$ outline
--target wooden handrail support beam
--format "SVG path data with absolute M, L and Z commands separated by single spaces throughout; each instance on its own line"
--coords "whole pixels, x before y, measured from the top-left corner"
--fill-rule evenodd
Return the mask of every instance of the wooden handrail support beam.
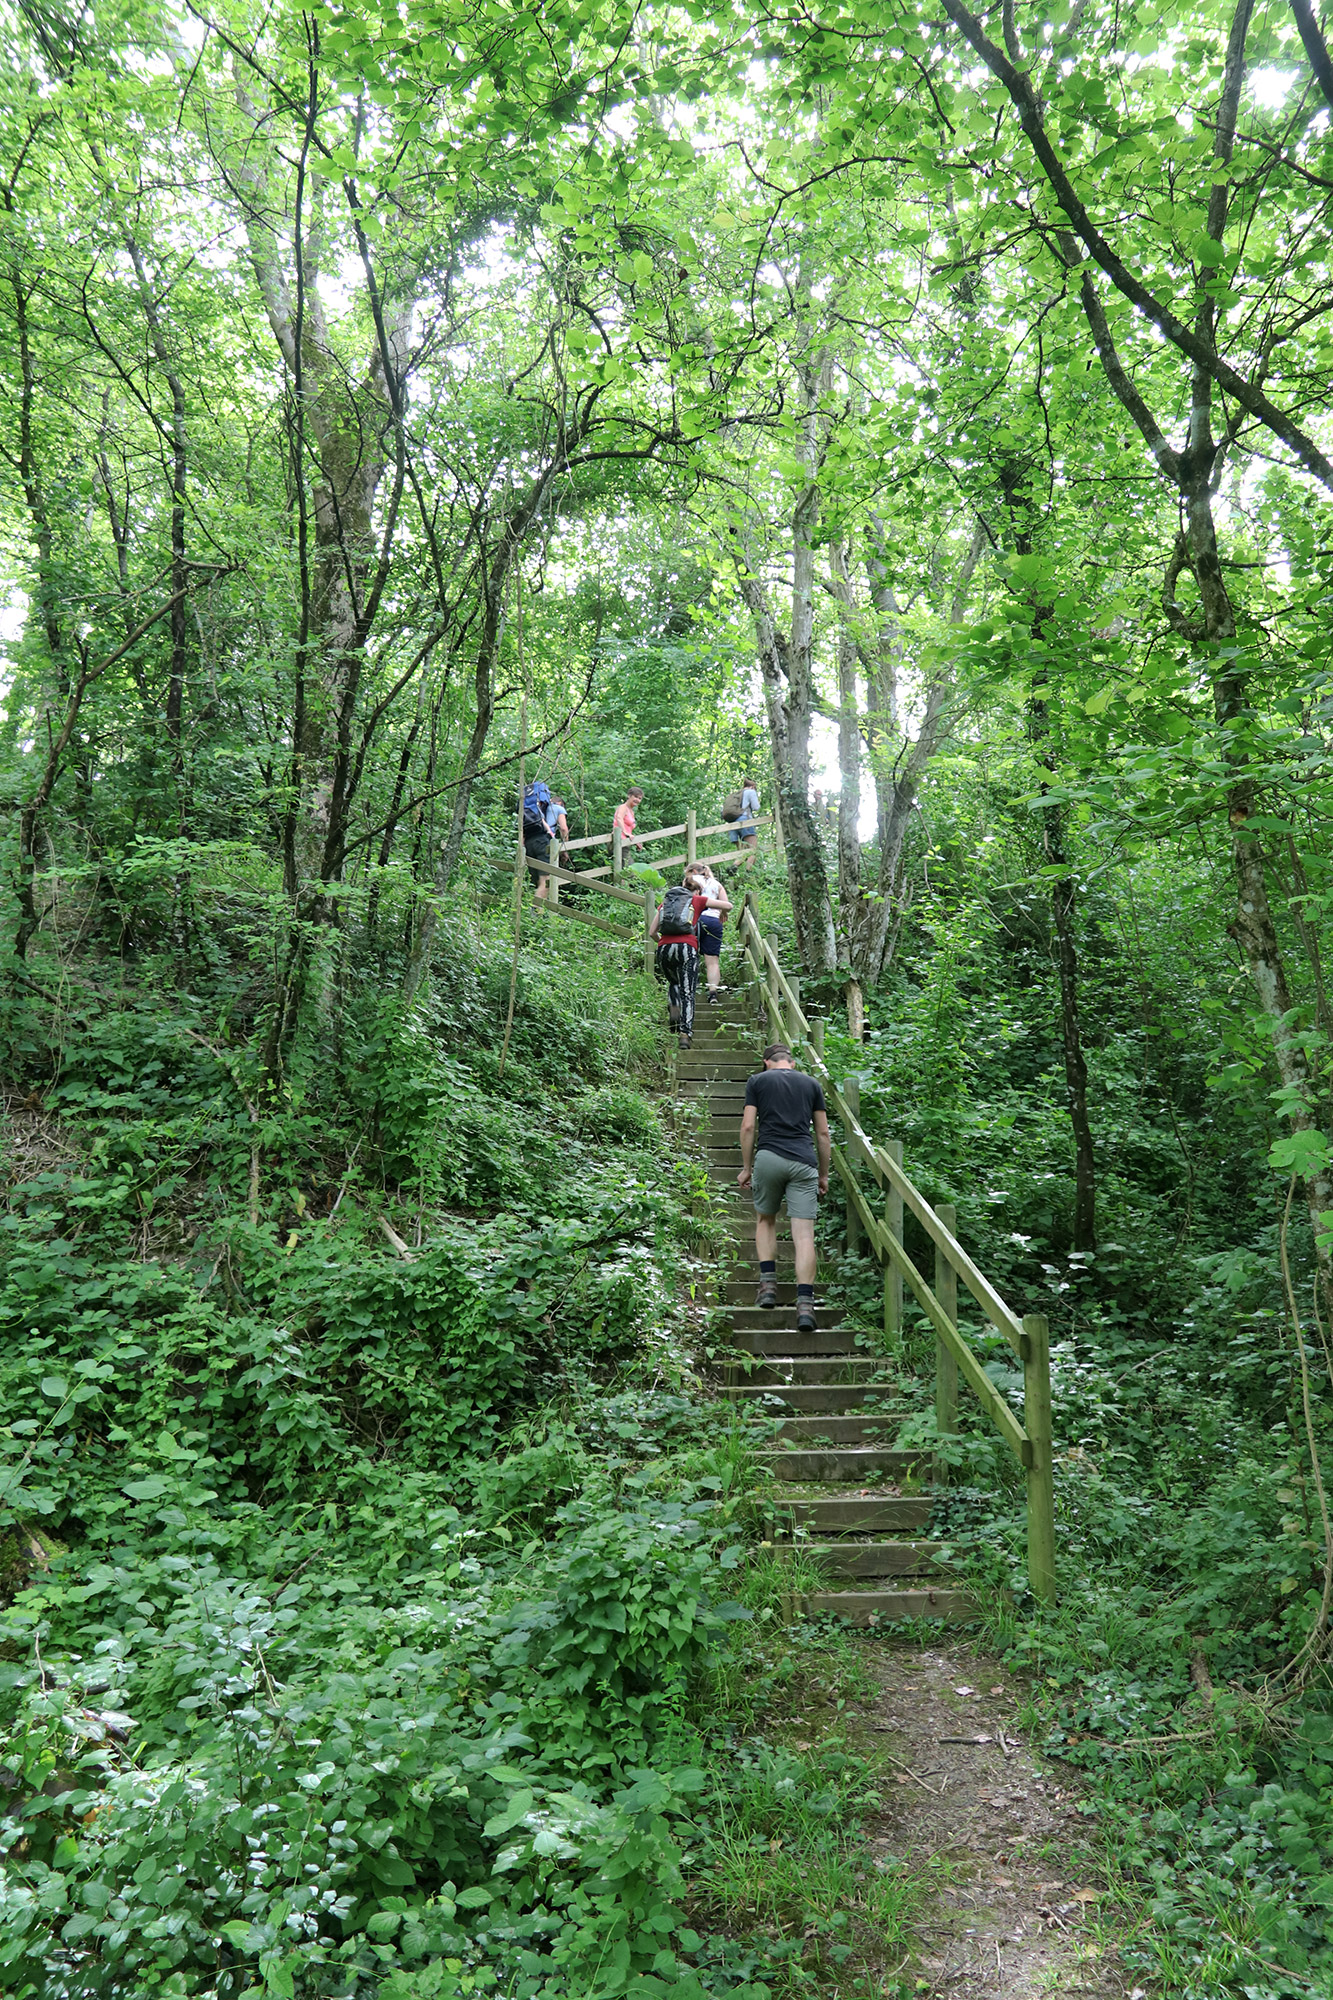
M 686 865 L 688 858 L 684 853 L 654 857 L 650 862 L 644 863 L 659 870 Z M 733 849 L 718 853 L 696 856 L 695 865 L 709 865 L 731 861 L 737 859 L 737 851 Z M 577 880 L 590 881 L 607 876 L 613 871 L 609 866 L 579 872 Z M 632 867 L 633 863 L 623 865 Z
M 636 829 L 634 842 L 654 842 L 690 832 L 688 821 L 679 824 L 640 832 Z M 565 851 L 571 852 L 610 846 L 612 835 L 611 834 L 582 837 L 563 843 Z M 696 827 L 695 840 L 735 830 L 735 823 L 723 822 L 712 826 Z M 771 815 L 758 816 L 752 824 L 758 829 L 771 824 Z
M 639 932 L 548 899 L 543 903 L 533 905 L 538 909 L 543 909 L 566 920 L 574 921 L 593 928 L 606 935 L 629 942 L 638 942 Z
M 592 878 L 588 873 L 577 873 L 561 869 L 553 864 L 528 857 L 525 862 L 526 866 L 563 884 L 587 887 L 607 896 L 632 904 L 641 909 L 644 902 L 644 892 L 636 893 Z
M 1016 1354 L 1023 1358 L 1027 1340 L 1019 1320 L 902 1169 L 884 1150 L 871 1142 L 817 1053 L 812 1050 L 812 1068 L 820 1077 L 853 1148 L 878 1183 L 898 1193 L 937 1246 L 943 1250 L 989 1321 L 1008 1339 Z M 779 985 L 805 1036 L 809 1038 L 809 1024 L 770 944 L 759 934 L 747 896 L 740 918 L 742 929 L 748 924 L 766 964 Z
M 832 1160 L 857 1211 L 859 1221 L 881 1261 L 891 1260 L 911 1287 L 932 1326 L 957 1361 L 959 1369 L 1021 1465 L 1027 1467 L 1032 1462 L 1032 1445 L 1027 1433 L 981 1365 L 909 1255 L 886 1230 L 866 1201 L 843 1151 L 835 1144 L 832 1148 Z

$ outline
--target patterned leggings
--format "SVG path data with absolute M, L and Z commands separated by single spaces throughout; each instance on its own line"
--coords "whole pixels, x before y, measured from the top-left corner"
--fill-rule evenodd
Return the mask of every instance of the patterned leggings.
M 699 967 L 698 949 L 678 940 L 663 942 L 657 946 L 654 963 L 655 976 L 667 985 L 669 1012 L 677 1017 L 681 1033 L 689 1037 L 693 1033 L 695 1010 L 695 996 Z

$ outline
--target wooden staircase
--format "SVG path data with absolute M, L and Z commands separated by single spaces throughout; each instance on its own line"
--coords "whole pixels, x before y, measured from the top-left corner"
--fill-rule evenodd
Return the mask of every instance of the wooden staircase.
M 816 1306 L 816 1332 L 798 1333 L 791 1240 L 782 1220 L 778 1248 L 779 1307 L 762 1311 L 753 1304 L 757 1284 L 752 1197 L 735 1185 L 741 1162 L 739 1135 L 746 1079 L 761 1067 L 764 1032 L 758 989 L 750 983 L 728 993 L 715 1008 L 707 1005 L 701 984 L 692 1048 L 677 1052 L 677 1088 L 683 1097 L 704 1100 L 704 1135 L 710 1178 L 729 1191 L 736 1252 L 722 1298 L 733 1346 L 749 1358 L 727 1370 L 721 1395 L 781 1419 L 769 1459 L 776 1480 L 775 1541 L 816 1562 L 830 1586 L 802 1598 L 806 1612 L 831 1612 L 860 1625 L 913 1617 L 958 1621 L 975 1615 L 967 1594 L 938 1579 L 935 1562 L 939 1544 L 926 1537 L 933 1500 L 919 1486 L 931 1469 L 918 1453 L 897 1448 L 897 1431 L 907 1408 L 891 1366 L 826 1307 Z

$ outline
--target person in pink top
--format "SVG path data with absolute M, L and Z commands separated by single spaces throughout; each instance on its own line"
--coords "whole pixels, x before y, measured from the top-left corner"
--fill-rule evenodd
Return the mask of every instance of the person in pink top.
M 645 795 L 641 788 L 635 787 L 629 791 L 623 803 L 616 808 L 613 818 L 613 829 L 618 829 L 622 838 L 622 850 L 632 847 L 641 849 L 642 843 L 634 838 L 636 819 L 636 810 Z

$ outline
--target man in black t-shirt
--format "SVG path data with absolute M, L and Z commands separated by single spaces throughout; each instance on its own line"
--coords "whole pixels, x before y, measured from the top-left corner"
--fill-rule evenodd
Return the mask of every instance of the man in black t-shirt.
M 742 1187 L 752 1187 L 756 1218 L 756 1247 L 760 1271 L 757 1305 L 770 1308 L 778 1304 L 776 1278 L 777 1213 L 785 1197 L 794 1247 L 798 1301 L 798 1329 L 815 1331 L 813 1300 L 816 1260 L 814 1230 L 819 1196 L 827 1193 L 830 1163 L 830 1138 L 825 1101 L 820 1083 L 796 1069 L 789 1047 L 774 1043 L 764 1051 L 764 1070 L 748 1079 L 740 1137 L 743 1165 L 737 1180 Z

